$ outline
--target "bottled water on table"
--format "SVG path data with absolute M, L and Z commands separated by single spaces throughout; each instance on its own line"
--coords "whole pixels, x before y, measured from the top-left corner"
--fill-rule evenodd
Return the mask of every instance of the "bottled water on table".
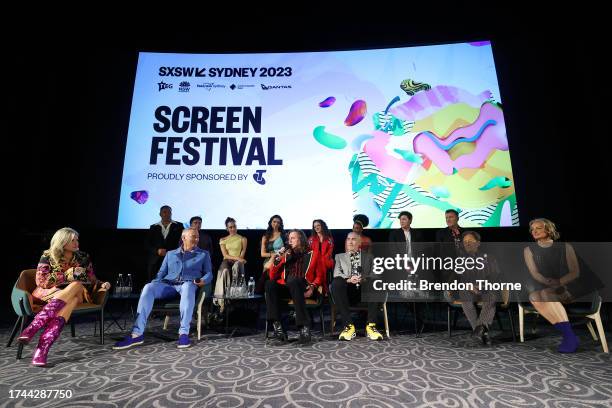
M 254 278 L 251 276 L 248 283 L 248 297 L 252 297 L 254 296 L 255 284 Z
M 119 274 L 115 286 L 115 296 L 120 297 L 124 296 L 123 295 L 123 289 L 124 285 L 123 276 L 122 274 Z

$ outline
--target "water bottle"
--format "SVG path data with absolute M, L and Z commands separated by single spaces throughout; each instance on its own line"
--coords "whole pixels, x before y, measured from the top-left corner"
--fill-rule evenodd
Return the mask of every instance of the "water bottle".
M 128 297 L 131 295 L 133 287 L 132 277 L 131 274 L 128 274 L 127 277 L 127 281 L 125 286 L 124 297 Z
M 118 297 L 122 297 L 123 295 L 123 288 L 124 284 L 123 282 L 123 278 L 122 274 L 119 274 L 115 286 L 115 295 Z
M 247 293 L 246 281 L 245 280 L 244 272 L 241 270 L 239 273 L 238 283 L 237 288 L 238 293 L 237 296 L 240 297 L 246 297 Z
M 254 296 L 255 284 L 254 277 L 251 276 L 248 283 L 248 297 L 252 297 Z
M 234 269 L 233 271 L 232 269 L 232 275 L 230 291 L 230 297 L 237 297 L 238 295 L 238 271 Z

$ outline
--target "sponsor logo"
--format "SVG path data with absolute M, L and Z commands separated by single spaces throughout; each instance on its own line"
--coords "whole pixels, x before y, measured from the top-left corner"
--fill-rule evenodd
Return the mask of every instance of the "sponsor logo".
M 202 83 L 195 85 L 199 88 L 203 88 L 207 90 L 207 91 L 211 91 L 213 89 L 222 88 L 226 88 L 226 85 L 221 84 L 217 84 L 210 82 L 208 83 Z
M 266 181 L 263 176 L 263 172 L 264 173 L 267 171 L 265 170 L 256 170 L 253 176 L 254 179 L 258 184 L 263 185 L 267 182 Z
M 179 92 L 189 92 L 190 90 L 191 84 L 187 81 L 183 81 L 179 83 Z
M 233 90 L 237 89 L 241 90 L 239 89 L 252 88 L 256 86 L 254 85 L 247 85 L 243 84 L 235 85 L 237 84 L 233 84 L 228 87 Z
M 262 91 L 263 90 L 284 89 L 292 89 L 292 86 L 290 85 L 267 85 L 261 84 Z
M 173 85 L 169 83 L 164 83 L 166 82 L 162 81 L 156 84 L 158 84 L 158 91 L 160 92 L 163 90 L 168 89 L 172 89 L 173 87 Z

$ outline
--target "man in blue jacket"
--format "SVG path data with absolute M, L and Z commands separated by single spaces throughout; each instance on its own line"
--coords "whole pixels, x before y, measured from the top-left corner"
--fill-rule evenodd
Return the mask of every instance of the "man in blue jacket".
M 199 233 L 196 229 L 185 229 L 181 234 L 182 245 L 177 249 L 167 252 L 156 278 L 144 286 L 139 300 L 136 319 L 131 334 L 121 341 L 115 344 L 113 349 L 120 350 L 143 344 L 144 340 L 144 330 L 155 299 L 162 299 L 174 297 L 180 293 L 180 314 L 181 322 L 179 332 L 178 348 L 185 348 L 190 346 L 189 334 L 190 324 L 192 318 L 197 288 L 210 284 L 212 280 L 212 269 L 210 256 L 208 252 L 198 247 Z

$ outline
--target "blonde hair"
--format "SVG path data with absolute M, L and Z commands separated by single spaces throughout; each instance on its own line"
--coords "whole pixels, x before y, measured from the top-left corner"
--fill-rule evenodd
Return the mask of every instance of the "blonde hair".
M 538 218 L 531 220 L 529 223 L 529 230 L 531 233 L 532 229 L 532 225 L 538 222 L 542 223 L 544 226 L 544 228 L 547 233 L 552 240 L 558 240 L 560 236 L 560 234 L 557 230 L 555 223 L 545 218 Z
M 67 244 L 71 242 L 73 238 L 78 238 L 79 236 L 78 232 L 73 229 L 68 227 L 64 227 L 55 232 L 52 238 L 51 237 L 50 247 L 47 251 L 51 257 L 54 262 L 59 263 L 62 259 L 64 252 L 64 248 Z

